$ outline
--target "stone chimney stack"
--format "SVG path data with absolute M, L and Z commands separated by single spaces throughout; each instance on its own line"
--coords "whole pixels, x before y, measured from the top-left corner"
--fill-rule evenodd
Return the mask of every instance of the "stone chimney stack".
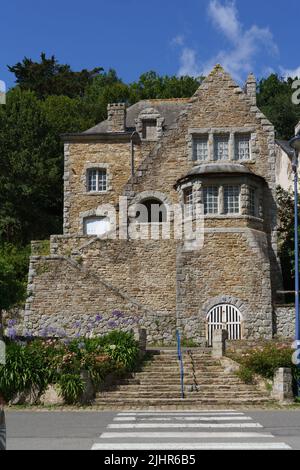
M 112 104 L 108 104 L 108 132 L 125 132 L 126 128 L 126 104 L 124 103 L 116 103 Z
M 257 93 L 257 85 L 255 76 L 251 73 L 248 77 L 245 86 L 245 92 L 248 96 L 251 101 L 252 104 L 255 105 L 257 104 L 256 91 Z

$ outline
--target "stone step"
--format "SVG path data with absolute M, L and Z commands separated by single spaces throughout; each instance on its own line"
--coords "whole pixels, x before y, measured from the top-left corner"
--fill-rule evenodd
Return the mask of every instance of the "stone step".
M 275 403 L 269 399 L 259 398 L 248 399 L 234 398 L 225 398 L 221 400 L 213 398 L 191 399 L 173 399 L 169 398 L 163 399 L 160 398 L 147 400 L 143 399 L 136 399 L 132 400 L 128 399 L 120 399 L 115 398 L 106 400 L 98 399 L 95 400 L 95 405 L 100 406 L 128 406 L 139 409 L 143 409 L 152 406 L 170 406 L 174 405 L 179 406 L 183 405 L 186 406 L 210 406 L 214 405 L 219 406 L 250 406 L 265 405 Z
M 180 391 L 170 391 L 166 393 L 159 392 L 153 391 L 140 391 L 138 390 L 136 391 L 127 392 L 125 396 L 123 392 L 117 391 L 105 392 L 97 395 L 97 397 L 106 398 L 135 399 L 150 398 L 173 398 L 180 397 Z M 202 392 L 198 392 L 190 393 L 184 392 L 188 395 L 196 399 L 209 398 L 228 398 L 228 395 L 233 396 L 225 392 Z M 252 397 L 259 398 L 257 397 L 267 398 L 268 395 L 253 391 L 238 391 L 234 396 L 234 398 L 248 398 Z
M 163 385 L 163 384 L 151 387 L 150 384 L 138 384 L 118 385 L 114 388 L 109 389 L 106 391 L 114 390 L 127 391 L 129 392 L 133 390 L 146 391 L 150 390 L 151 391 L 162 392 L 177 391 L 181 391 L 181 387 L 179 383 L 172 385 Z M 237 384 L 228 385 L 222 384 L 217 385 L 213 384 L 197 384 L 200 392 L 216 390 L 224 392 L 229 391 L 235 392 L 237 387 L 236 386 Z M 239 386 L 239 391 L 255 391 L 257 390 L 255 386 L 249 386 L 245 384 Z M 185 389 L 194 384 L 190 383 L 191 384 L 185 384 Z

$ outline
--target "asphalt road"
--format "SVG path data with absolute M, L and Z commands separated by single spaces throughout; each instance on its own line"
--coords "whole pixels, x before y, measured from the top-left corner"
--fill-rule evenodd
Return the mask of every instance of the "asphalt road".
M 178 412 L 140 413 L 130 412 L 126 413 L 108 412 L 50 412 L 10 411 L 6 412 L 7 428 L 7 444 L 8 450 L 72 450 L 109 449 L 114 448 L 122 450 L 137 444 L 151 448 L 156 445 L 166 445 L 170 447 L 184 445 L 187 449 L 189 445 L 205 449 L 210 446 L 214 448 L 237 448 L 250 445 L 250 449 L 260 446 L 273 449 L 290 448 L 300 451 L 300 411 L 241 411 L 225 410 L 220 412 L 216 411 Z

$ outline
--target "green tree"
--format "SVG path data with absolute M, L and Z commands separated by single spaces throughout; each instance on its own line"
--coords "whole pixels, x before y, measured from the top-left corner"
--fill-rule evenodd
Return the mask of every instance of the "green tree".
M 3 325 L 2 320 L 3 310 L 8 310 L 16 304 L 25 300 L 26 292 L 26 283 L 28 267 L 29 247 L 17 247 L 9 244 L 5 244 L 0 247 L 0 339 L 3 338 Z
M 138 81 L 134 82 L 129 85 L 130 95 L 130 102 L 131 104 L 144 99 L 158 99 L 181 98 L 187 98 L 192 96 L 196 91 L 200 85 L 204 77 L 195 78 L 186 76 L 182 77 L 172 76 L 159 76 L 154 70 L 141 75 Z
M 279 237 L 278 244 L 283 276 L 285 290 L 291 291 L 294 290 L 295 267 L 294 258 L 295 251 L 294 212 L 294 200 L 291 194 L 279 187 L 277 190 L 278 216 L 279 221 L 278 228 L 278 233 Z M 299 231 L 299 238 L 300 236 L 300 229 Z M 299 209 L 300 211 L 300 204 Z
M 20 62 L 7 68 L 16 76 L 16 83 L 24 90 L 30 90 L 35 92 L 38 97 L 42 99 L 50 95 L 64 95 L 72 98 L 84 95 L 84 92 L 87 86 L 103 69 L 99 67 L 92 70 L 88 70 L 84 69 L 78 72 L 74 72 L 68 64 L 59 64 L 55 56 L 47 58 L 45 53 L 41 53 L 40 62 L 36 62 L 31 59 L 26 57 Z
M 258 95 L 257 93 L 258 106 L 273 124 L 277 132 L 277 138 L 288 140 L 294 135 L 294 130 L 296 125 L 300 119 L 300 106 L 292 103 L 292 95 L 294 92 L 292 85 L 294 79 L 290 78 L 286 80 L 273 73 L 266 79 L 261 80 L 258 86 Z

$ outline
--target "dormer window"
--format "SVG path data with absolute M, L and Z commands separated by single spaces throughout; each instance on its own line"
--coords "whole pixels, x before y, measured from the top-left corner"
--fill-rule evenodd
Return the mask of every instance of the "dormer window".
M 142 138 L 145 140 L 149 140 L 149 141 L 158 139 L 157 138 L 157 121 L 155 120 L 145 120 L 143 121 Z
M 229 135 L 215 135 L 214 138 L 214 157 L 215 161 L 224 161 L 229 160 Z
M 193 139 L 193 160 L 196 161 L 207 161 L 208 159 L 208 136 L 204 136 L 198 137 L 200 136 L 194 136 Z
M 88 192 L 92 193 L 97 192 L 106 192 L 107 190 L 107 170 L 105 169 L 89 169 L 87 173 L 87 188 Z
M 250 135 L 248 134 L 241 134 L 235 136 L 235 159 L 241 161 L 246 161 L 251 159 L 250 152 Z

